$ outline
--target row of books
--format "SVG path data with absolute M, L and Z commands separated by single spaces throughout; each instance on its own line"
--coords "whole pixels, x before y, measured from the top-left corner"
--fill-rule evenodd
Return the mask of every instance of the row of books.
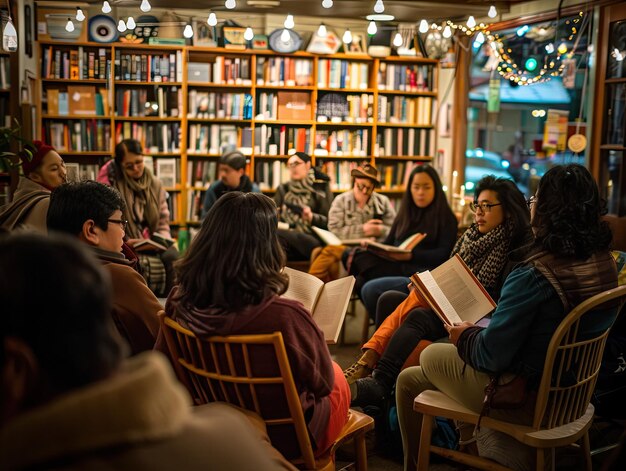
M 281 184 L 290 180 L 290 175 L 285 161 L 275 160 L 273 161 L 256 161 L 255 168 L 254 179 L 258 184 L 262 192 L 275 189 Z
M 380 189 L 384 191 L 393 190 L 402 190 L 406 188 L 409 183 L 409 177 L 412 171 L 419 163 L 408 161 L 402 161 L 404 162 L 387 163 L 377 163 L 377 167 L 381 180 L 381 185 Z
M 158 123 L 146 122 L 140 123 L 127 121 L 117 123 L 115 136 L 117 144 L 124 139 L 135 139 L 142 143 L 142 147 L 149 153 L 176 153 L 180 152 L 180 125 L 178 122 L 166 123 Z
M 288 57 L 271 57 L 257 56 L 256 71 L 256 84 L 260 86 L 313 86 L 313 60 Z
M 381 61 L 378 72 L 378 77 L 377 81 L 379 90 L 394 90 L 411 92 L 428 91 L 432 91 L 432 87 L 434 83 L 434 67 L 428 65 L 408 64 L 398 64 L 388 63 Z
M 71 122 L 72 123 L 50 121 L 43 127 L 44 139 L 47 142 L 59 151 L 70 152 L 105 151 L 109 150 L 111 139 L 111 127 L 109 123 L 98 120 L 91 119 Z
M 172 86 L 173 87 L 141 88 L 136 88 L 116 89 L 115 96 L 116 112 L 116 116 L 131 117 L 143 117 L 147 116 L 168 117 L 178 117 L 182 108 L 183 95 L 180 87 Z
M 66 90 L 54 88 L 49 88 L 45 91 L 46 95 L 47 113 L 51 115 L 57 115 L 66 116 L 66 115 L 91 117 L 96 116 L 102 116 L 108 114 L 108 92 L 106 89 L 88 85 L 68 85 Z
M 330 160 L 324 162 L 322 165 L 322 171 L 330 177 L 330 186 L 332 190 L 350 190 L 352 183 L 352 179 L 350 174 L 351 170 L 357 168 L 360 163 L 353 161 L 334 161 Z
M 370 133 L 369 129 L 363 129 L 323 130 L 317 129 L 315 137 L 316 146 L 314 152 L 315 156 L 365 156 L 369 155 L 370 137 Z
M 179 160 L 175 158 L 166 158 L 161 157 L 153 159 L 153 174 L 160 179 L 163 187 L 170 189 L 174 188 L 180 177 L 179 164 Z
M 187 182 L 190 187 L 195 188 L 208 188 L 211 183 L 216 179 L 217 169 L 217 159 L 206 159 L 198 160 L 194 159 L 192 160 L 188 160 L 187 165 Z
M 87 164 L 72 162 L 66 162 L 67 181 L 72 181 L 96 180 L 100 169 L 100 165 L 96 164 Z
M 168 194 L 167 203 L 170 214 L 170 222 L 180 222 L 179 215 L 179 205 L 180 193 L 176 192 L 169 192 Z
M 256 118 L 266 120 L 312 120 L 312 114 L 311 97 L 309 92 L 285 92 L 264 92 L 257 95 L 257 99 Z
M 318 98 L 316 118 L 318 122 L 336 121 L 340 121 L 355 123 L 369 123 L 373 122 L 373 112 L 374 96 L 371 94 L 349 95 L 333 93 L 324 93 Z
M 216 56 L 213 63 L 199 62 L 189 62 L 187 66 L 188 68 L 188 82 L 198 82 L 218 84 L 241 85 L 251 85 L 250 68 L 250 58 L 246 57 L 235 57 L 233 58 L 221 56 Z
M 335 59 L 320 59 L 318 63 L 318 69 L 317 80 L 318 88 L 330 88 L 341 89 L 345 88 L 354 89 L 367 89 L 369 80 L 369 68 L 368 63 L 350 61 Z
M 379 95 L 378 100 L 378 123 L 396 123 L 431 126 L 433 101 L 431 97 L 423 97 L 389 96 Z
M 188 145 L 187 149 L 189 154 L 208 154 L 217 155 L 237 148 L 240 142 L 242 147 L 246 144 L 245 139 L 240 139 L 242 132 L 234 125 L 225 125 L 213 124 L 209 125 L 193 124 L 189 124 L 189 130 Z M 246 134 L 251 132 L 251 128 L 246 128 L 250 130 Z
M 247 93 L 225 93 L 205 92 L 197 90 L 190 90 L 188 93 L 188 118 L 227 119 L 252 119 L 253 111 L 253 103 L 252 96 Z
M 169 53 L 157 54 L 136 53 L 134 54 L 123 53 L 119 50 L 115 50 L 115 67 L 114 76 L 116 80 L 121 80 L 145 82 L 182 82 L 183 75 L 182 64 L 182 51 L 177 51 Z
M 76 49 L 63 49 L 51 46 L 43 48 L 43 55 L 41 63 L 41 77 L 45 79 L 68 79 L 73 80 L 96 79 L 108 79 L 110 74 L 111 64 L 110 54 L 107 54 L 107 49 L 103 48 L 85 48 L 81 45 Z
M 265 130 L 263 125 L 255 129 L 255 151 L 258 142 L 260 153 L 266 155 L 262 150 L 266 150 L 268 155 L 286 155 L 290 152 L 302 152 L 311 153 L 311 128 L 306 128 L 282 125 L 282 126 L 272 128 L 267 126 Z
M 10 62 L 10 56 L 0 56 L 0 89 L 9 89 L 11 85 Z
M 392 156 L 428 156 L 433 154 L 433 144 L 430 130 L 426 129 L 402 128 L 386 128 L 378 131 L 375 145 L 374 154 L 377 157 Z

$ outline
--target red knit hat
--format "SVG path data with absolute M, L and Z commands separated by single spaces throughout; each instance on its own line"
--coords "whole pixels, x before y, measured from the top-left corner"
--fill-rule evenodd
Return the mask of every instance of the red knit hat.
M 41 164 L 45 155 L 51 151 L 56 151 L 53 147 L 48 145 L 41 141 L 35 140 L 33 143 L 35 147 L 28 146 L 28 150 L 32 153 L 30 155 L 27 151 L 23 151 L 19 154 L 22 164 L 24 175 L 28 176 L 33 171 L 37 169 Z

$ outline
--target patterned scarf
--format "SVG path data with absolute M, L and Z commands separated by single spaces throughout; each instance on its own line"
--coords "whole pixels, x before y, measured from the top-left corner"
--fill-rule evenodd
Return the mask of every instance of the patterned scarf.
M 128 177 L 124 171 L 115 171 L 122 175 L 115 175 L 115 186 L 122 195 L 126 203 L 126 207 L 123 213 L 124 218 L 128 220 L 127 235 L 131 238 L 143 238 L 143 228 L 147 226 L 151 235 L 158 228 L 160 213 L 160 183 L 152 174 L 149 168 L 146 167 L 142 176 L 137 180 Z
M 504 223 L 499 225 L 484 235 L 479 232 L 478 227 L 475 223 L 471 225 L 457 242 L 451 254 L 453 255 L 457 252 L 485 288 L 489 290 L 497 286 L 501 274 L 508 260 L 508 252 L 513 230 L 511 222 L 507 219 Z
M 305 178 L 301 180 L 291 180 L 288 185 L 288 190 L 284 198 L 285 202 L 302 207 L 310 204 L 311 195 L 317 191 L 314 187 L 315 177 L 315 172 L 312 167 Z M 300 216 L 287 207 L 282 208 L 282 217 L 295 231 L 307 233 L 312 233 L 310 225 L 304 222 Z

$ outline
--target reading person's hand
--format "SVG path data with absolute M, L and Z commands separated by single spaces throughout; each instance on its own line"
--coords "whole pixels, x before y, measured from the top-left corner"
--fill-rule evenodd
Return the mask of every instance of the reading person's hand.
M 302 212 L 301 216 L 304 222 L 305 222 L 310 224 L 312 222 L 313 218 L 313 213 L 310 207 L 306 206 L 302 206 Z
M 451 326 L 444 324 L 444 326 L 448 332 L 451 343 L 456 346 L 459 338 L 464 331 L 468 328 L 473 326 L 474 324 L 467 321 L 462 322 L 462 323 Z
M 382 234 L 383 228 L 383 221 L 379 219 L 372 219 L 363 224 L 363 231 L 365 237 L 378 237 Z

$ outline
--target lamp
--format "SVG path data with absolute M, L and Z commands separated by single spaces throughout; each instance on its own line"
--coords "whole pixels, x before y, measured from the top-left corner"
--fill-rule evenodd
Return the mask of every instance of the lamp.
M 142 0 L 140 7 L 140 10 L 143 12 L 149 12 L 151 9 L 151 5 L 149 2 L 149 0 Z

